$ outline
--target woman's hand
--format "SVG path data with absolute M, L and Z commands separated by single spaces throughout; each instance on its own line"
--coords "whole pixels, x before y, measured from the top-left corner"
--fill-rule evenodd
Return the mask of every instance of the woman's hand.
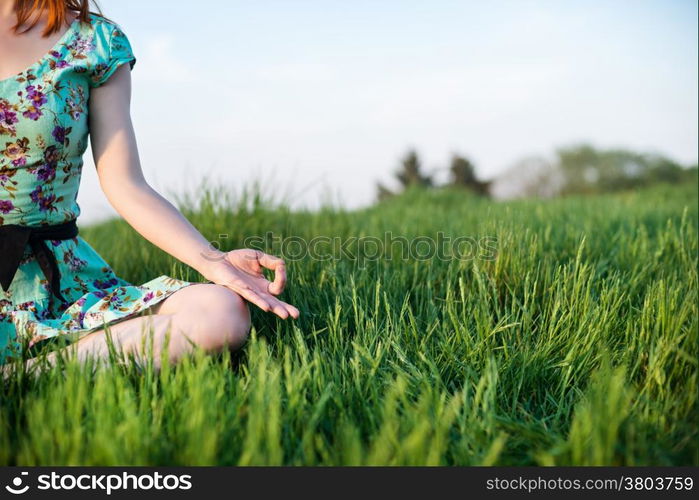
M 248 301 L 256 305 L 265 311 L 274 313 L 284 320 L 289 317 L 298 318 L 299 312 L 297 308 L 280 300 L 275 297 L 283 292 L 286 281 L 286 267 L 283 259 L 252 249 L 240 249 L 221 254 L 212 263 L 204 276 L 215 283 L 225 286 L 235 292 Z M 268 269 L 274 271 L 274 280 L 270 282 L 263 276 L 262 269 Z

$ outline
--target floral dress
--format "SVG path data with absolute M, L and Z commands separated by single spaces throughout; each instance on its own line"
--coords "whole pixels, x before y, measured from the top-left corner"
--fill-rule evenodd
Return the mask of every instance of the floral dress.
M 119 66 L 126 63 L 133 67 L 136 61 L 127 38 L 117 25 L 92 13 L 88 24 L 76 19 L 50 52 L 21 73 L 0 81 L 0 225 L 40 226 L 61 224 L 76 219 L 80 211 L 76 201 L 83 163 L 82 157 L 88 144 L 88 100 L 91 89 L 103 85 Z M 61 301 L 50 293 L 50 286 L 28 245 L 9 289 L 0 289 L 0 364 L 20 356 L 22 351 L 46 339 L 57 338 L 74 341 L 95 329 L 139 313 L 191 283 L 161 276 L 141 285 L 133 285 L 119 277 L 90 245 L 79 236 L 65 240 L 47 240 L 47 245 L 55 255 L 60 273 L 60 294 L 65 300 Z

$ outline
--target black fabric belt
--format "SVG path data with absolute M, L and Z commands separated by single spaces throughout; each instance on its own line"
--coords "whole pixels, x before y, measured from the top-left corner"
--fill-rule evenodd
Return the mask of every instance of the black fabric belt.
M 66 302 L 60 292 L 60 273 L 54 252 L 46 245 L 46 240 L 65 240 L 74 238 L 79 234 L 75 219 L 66 223 L 50 226 L 40 226 L 0 225 L 0 284 L 4 291 L 8 291 L 19 266 L 27 244 L 31 247 L 33 253 L 41 269 L 48 281 L 51 292 L 59 299 Z

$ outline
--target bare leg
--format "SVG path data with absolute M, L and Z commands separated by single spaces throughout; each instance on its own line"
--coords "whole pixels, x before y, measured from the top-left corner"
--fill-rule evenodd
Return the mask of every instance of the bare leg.
M 162 352 L 166 345 L 169 362 L 175 362 L 198 347 L 208 352 L 219 352 L 225 348 L 237 349 L 245 342 L 250 326 L 250 317 L 247 305 L 239 295 L 222 286 L 210 284 L 195 284 L 178 291 L 150 309 L 150 315 L 137 316 L 117 323 L 108 328 L 114 348 L 126 355 L 132 354 L 141 359 L 152 354 L 154 366 L 159 367 Z M 72 351 L 81 362 L 90 357 L 109 360 L 109 349 L 106 331 L 102 329 L 91 333 L 60 351 Z M 52 352 L 46 358 L 50 365 L 54 365 L 59 352 Z M 31 359 L 26 362 L 29 367 L 37 363 L 37 359 Z M 143 342 L 144 336 L 152 333 L 152 345 L 149 339 Z

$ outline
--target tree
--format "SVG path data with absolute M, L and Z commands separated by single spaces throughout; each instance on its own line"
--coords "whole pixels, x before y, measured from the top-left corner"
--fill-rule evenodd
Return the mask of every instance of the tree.
M 661 155 L 641 153 L 623 149 L 600 150 L 586 144 L 560 148 L 557 152 L 558 159 L 557 164 L 565 179 L 564 194 L 577 193 L 610 192 L 644 186 L 660 182 L 673 183 L 681 182 L 687 178 L 687 170 L 677 163 Z
M 487 196 L 489 192 L 490 183 L 481 181 L 476 176 L 474 166 L 467 158 L 454 154 L 452 157 L 450 167 L 450 185 L 468 189 L 480 195 Z
M 406 188 L 413 186 L 431 187 L 433 185 L 433 181 L 431 177 L 422 173 L 422 166 L 416 151 L 414 150 L 409 150 L 401 161 L 401 167 L 396 173 L 396 177 L 403 187 Z
M 432 177 L 422 172 L 422 165 L 416 151 L 411 148 L 401 160 L 399 169 L 394 174 L 401 187 L 400 191 L 396 192 L 389 189 L 380 183 L 377 183 L 377 197 L 379 201 L 384 200 L 396 195 L 410 187 L 416 186 L 423 187 L 430 187 L 434 185 Z

